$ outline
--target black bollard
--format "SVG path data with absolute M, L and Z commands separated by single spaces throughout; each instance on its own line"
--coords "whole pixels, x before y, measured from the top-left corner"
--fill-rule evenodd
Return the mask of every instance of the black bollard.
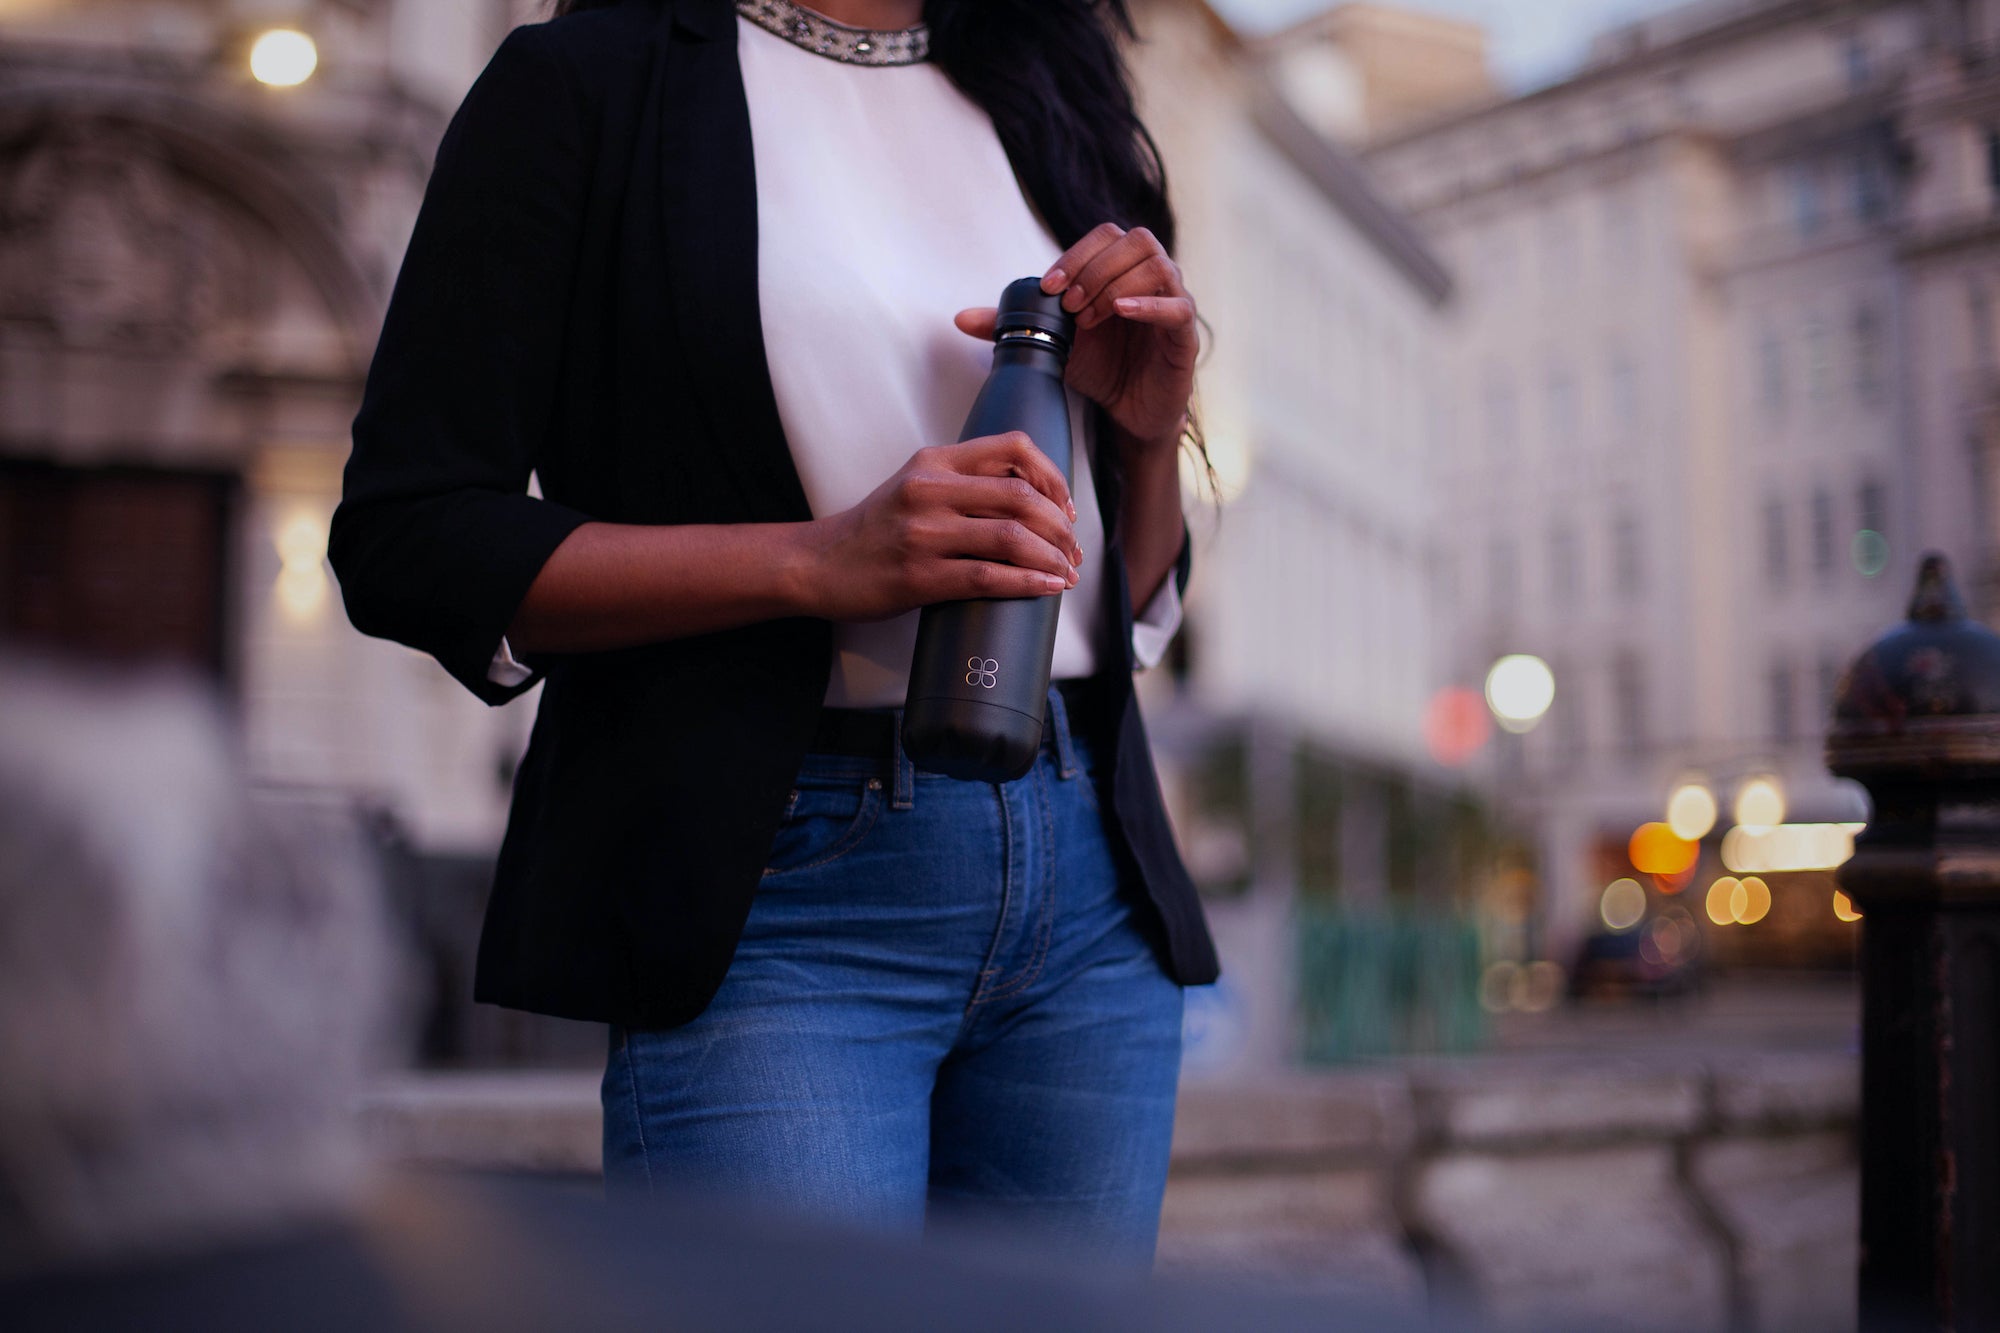
M 1826 757 L 1832 773 L 1861 781 L 1873 800 L 1873 815 L 1838 879 L 1860 911 L 1863 1026 L 1860 1310 L 1862 1329 L 2000 1330 L 2000 636 L 1968 618 L 1943 556 L 1924 557 L 1906 622 L 1865 650 L 1840 683 Z

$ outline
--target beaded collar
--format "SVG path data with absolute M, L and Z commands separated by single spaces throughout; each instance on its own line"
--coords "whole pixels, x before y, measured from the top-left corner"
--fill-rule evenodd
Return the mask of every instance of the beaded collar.
M 898 30 L 876 30 L 847 26 L 789 0 L 735 0 L 736 11 L 748 20 L 803 49 L 844 63 L 872 66 L 893 66 L 920 63 L 928 57 L 929 35 L 926 24 Z

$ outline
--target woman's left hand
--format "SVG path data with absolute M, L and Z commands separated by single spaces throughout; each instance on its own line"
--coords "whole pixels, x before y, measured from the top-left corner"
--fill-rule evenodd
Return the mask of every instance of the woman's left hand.
M 1182 272 L 1154 235 L 1143 226 L 1127 231 L 1108 221 L 1092 230 L 1058 258 L 1041 280 L 1044 292 L 1064 294 L 1063 307 L 1077 317 L 1078 334 L 1067 366 L 1066 383 L 1107 410 L 1127 446 L 1177 446 L 1190 400 L 1199 345 L 1194 301 L 1182 284 Z M 966 333 L 992 338 L 996 311 L 990 307 L 960 311 L 955 322 Z

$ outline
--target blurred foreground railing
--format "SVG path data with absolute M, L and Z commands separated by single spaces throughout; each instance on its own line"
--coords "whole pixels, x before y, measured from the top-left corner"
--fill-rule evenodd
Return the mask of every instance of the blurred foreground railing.
M 1249 1277 L 1354 1303 L 1404 1310 L 1462 1308 L 1476 1327 L 1510 1329 L 1806 1330 L 1835 1333 L 1854 1328 L 1857 1075 L 1851 1055 L 1491 1058 L 1190 1085 L 1182 1090 L 1160 1251 L 1164 1271 Z M 390 1157 L 427 1167 L 595 1178 L 600 1124 L 594 1075 L 522 1074 L 408 1074 L 378 1088 L 363 1107 L 368 1140 Z

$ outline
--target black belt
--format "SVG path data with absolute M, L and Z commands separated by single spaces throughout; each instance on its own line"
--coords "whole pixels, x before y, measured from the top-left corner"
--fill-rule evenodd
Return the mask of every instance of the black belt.
M 810 747 L 813 752 L 887 758 L 895 752 L 895 712 L 887 708 L 860 709 L 828 707 L 822 708 Z M 1117 692 L 1110 677 L 1095 676 L 1055 681 L 1073 735 L 1107 739 L 1117 719 L 1113 712 Z M 1045 740 L 1054 724 L 1052 716 L 1045 721 Z

